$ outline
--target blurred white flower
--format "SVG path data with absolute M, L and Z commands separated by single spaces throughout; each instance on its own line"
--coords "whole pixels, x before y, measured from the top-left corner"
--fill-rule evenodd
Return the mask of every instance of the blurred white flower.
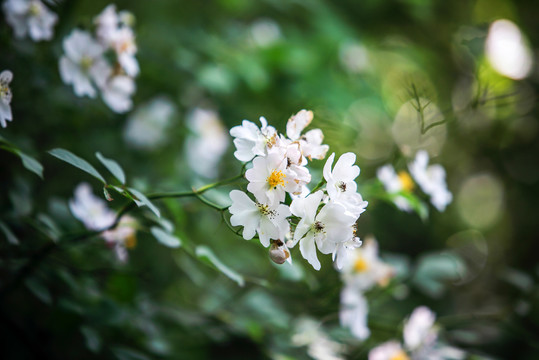
M 452 200 L 452 194 L 448 191 L 446 181 L 446 174 L 444 168 L 438 164 L 428 166 L 429 156 L 426 151 L 422 150 L 417 152 L 416 156 L 413 162 L 408 165 L 411 174 L 416 182 L 423 191 L 430 196 L 431 203 L 440 211 L 444 211 L 446 207 Z
M 150 150 L 157 148 L 165 143 L 167 139 L 167 132 L 171 125 L 173 119 L 177 112 L 176 106 L 169 99 L 162 97 L 156 97 L 149 102 L 138 107 L 128 119 L 123 135 L 128 144 L 136 148 Z
M 104 102 L 116 113 L 123 113 L 131 110 L 133 104 L 131 98 L 136 89 L 136 86 L 133 78 L 123 75 L 115 75 L 107 80 L 101 89 Z
M 117 28 L 119 23 L 119 19 L 118 15 L 116 11 L 116 7 L 114 4 L 110 4 L 98 15 L 94 18 L 94 22 L 97 26 L 96 31 L 97 36 L 99 40 L 104 44 L 108 45 L 110 43 L 110 39 Z
M 218 115 L 215 111 L 207 109 L 196 108 L 191 111 L 187 117 L 187 124 L 191 134 L 187 137 L 185 148 L 189 165 L 196 173 L 207 178 L 215 178 L 218 173 L 218 165 L 229 144 L 228 134 Z
M 340 299 L 341 304 L 340 306 L 339 317 L 341 326 L 350 329 L 351 333 L 358 339 L 363 340 L 370 336 L 370 331 L 367 325 L 368 311 L 368 304 L 366 299 L 360 290 L 354 286 L 345 286 L 341 292 Z
M 104 86 L 112 70 L 103 56 L 105 50 L 88 32 L 75 29 L 70 35 L 63 40 L 63 47 L 65 54 L 61 58 L 59 64 L 60 74 L 64 83 L 73 85 L 75 94 L 80 97 L 86 95 L 92 98 L 96 96 L 96 90 L 93 83 L 100 87 Z
M 355 249 L 362 246 L 362 242 L 359 237 L 355 236 L 350 240 L 337 244 L 336 251 L 333 252 L 333 259 L 335 262 L 337 269 L 342 269 L 344 265 L 348 260 L 353 253 Z M 355 226 L 352 227 L 355 233 Z
M 390 164 L 383 166 L 377 170 L 377 177 L 382 183 L 387 193 L 394 196 L 393 199 L 394 204 L 401 210 L 409 212 L 413 209 L 409 201 L 404 197 L 400 195 L 394 195 L 402 191 L 407 192 L 411 192 L 414 187 L 413 181 L 408 173 L 404 171 L 400 171 L 397 175 L 393 166 L 392 167 Z
M 368 360 L 411 360 L 408 356 L 404 351 L 401 346 L 397 341 L 389 341 L 378 346 L 372 349 L 369 353 Z
M 76 187 L 74 199 L 69 200 L 69 207 L 74 216 L 82 222 L 87 229 L 96 231 L 103 230 L 113 225 L 116 219 L 116 213 L 109 209 L 104 201 L 94 195 L 89 184 L 85 183 L 81 183 Z M 127 249 L 133 248 L 136 244 L 135 234 L 137 225 L 136 220 L 128 216 L 123 216 L 120 220 L 117 226 L 113 229 L 104 231 L 101 235 L 109 247 L 113 248 L 118 259 L 124 263 L 127 259 Z
M 316 246 L 322 253 L 327 254 L 336 252 L 338 244 L 348 241 L 353 238 L 353 232 L 352 228 L 355 223 L 356 219 L 353 215 L 347 212 L 342 204 L 331 202 L 327 204 L 317 213 L 318 208 L 322 200 L 323 195 L 323 191 L 318 191 L 304 198 L 297 198 L 293 200 L 290 209 L 292 214 L 301 218 L 294 232 L 293 245 L 300 243 L 300 251 L 302 255 L 316 270 L 320 269 L 321 265 L 317 257 L 316 250 Z
M 404 325 L 403 336 L 406 347 L 411 350 L 414 350 L 423 345 L 429 346 L 436 341 L 437 335 L 437 331 L 434 327 L 434 324 L 436 316 L 431 310 L 424 306 L 420 306 L 415 309 L 414 310 Z
M 364 241 L 363 246 L 352 251 L 343 266 L 342 273 L 344 281 L 348 286 L 352 286 L 362 291 L 367 291 L 375 285 L 386 286 L 394 273 L 394 269 L 382 261 L 378 256 L 378 244 L 373 238 L 369 238 Z
M 253 123 L 247 120 L 243 120 L 242 125 L 233 127 L 230 131 L 230 135 L 235 138 L 234 141 L 236 148 L 234 155 L 238 160 L 245 162 L 249 161 L 257 155 L 264 156 L 267 152 L 267 146 L 271 147 L 276 140 L 277 136 L 277 133 L 274 127 L 268 125 L 266 120 L 264 117 L 260 117 L 261 127 L 260 129 Z
M 116 216 L 114 212 L 107 207 L 105 201 L 95 196 L 89 184 L 85 183 L 81 183 L 75 188 L 75 198 L 69 201 L 69 206 L 71 211 L 76 218 L 83 222 L 86 228 L 90 230 L 102 230 L 110 226 L 114 223 Z
M 253 167 L 245 172 L 245 176 L 249 183 L 246 189 L 253 194 L 260 203 L 267 203 L 271 205 L 285 201 L 285 192 L 296 192 L 298 185 L 293 179 L 293 174 L 286 167 L 287 163 L 285 158 L 280 153 L 271 153 L 264 157 L 258 156 L 253 161 Z
M 270 244 L 270 239 L 283 239 L 289 230 L 289 224 L 286 218 L 291 215 L 289 207 L 287 205 L 276 203 L 272 205 L 265 203 L 253 202 L 246 193 L 238 190 L 233 190 L 229 193 L 233 204 L 228 208 L 231 214 L 230 223 L 234 226 L 243 226 L 243 237 L 247 240 L 251 239 L 258 233 L 261 244 L 267 248 Z
M 254 40 L 255 44 L 261 47 L 266 47 L 271 45 L 277 41 L 281 37 L 280 29 L 277 23 L 270 19 L 259 19 L 254 22 L 251 26 L 250 30 L 253 41 Z
M 0 124 L 4 129 L 7 125 L 7 121 L 12 121 L 12 113 L 10 105 L 12 97 L 12 93 L 9 85 L 13 78 L 12 72 L 8 70 L 5 70 L 0 73 Z
M 316 360 L 345 360 L 341 355 L 345 351 L 345 346 L 330 339 L 321 328 L 320 324 L 309 318 L 300 318 L 294 326 L 294 334 L 292 337 L 292 344 L 296 346 L 307 346 L 308 350 L 307 351 L 309 356 Z
M 349 42 L 342 44 L 339 50 L 339 56 L 341 64 L 346 70 L 352 73 L 359 73 L 364 71 L 368 69 L 370 65 L 368 51 L 366 47 L 360 44 L 352 42 Z
M 354 180 L 359 175 L 360 171 L 359 167 L 355 165 L 356 155 L 350 152 L 344 154 L 340 157 L 332 170 L 335 154 L 330 155 L 323 169 L 323 175 L 327 183 L 327 191 L 330 199 L 341 204 L 351 213 L 357 218 L 364 211 L 369 202 L 364 201 L 359 193 L 357 193 L 357 185 Z
M 53 28 L 58 19 L 57 15 L 51 11 L 39 0 L 6 0 L 2 6 L 6 15 L 6 22 L 12 26 L 14 30 L 15 37 L 22 38 L 29 34 L 30 38 L 35 41 L 48 40 L 52 39 L 53 35 Z

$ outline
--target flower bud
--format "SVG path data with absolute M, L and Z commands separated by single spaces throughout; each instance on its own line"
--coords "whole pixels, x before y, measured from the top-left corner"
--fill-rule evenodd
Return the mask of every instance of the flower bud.
M 280 240 L 273 240 L 271 246 L 270 245 L 269 255 L 270 259 L 277 264 L 282 264 L 290 257 L 290 253 L 289 252 L 284 245 L 284 243 Z

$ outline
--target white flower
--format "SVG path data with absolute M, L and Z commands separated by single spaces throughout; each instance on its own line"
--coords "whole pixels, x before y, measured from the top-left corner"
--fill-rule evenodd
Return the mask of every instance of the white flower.
M 364 201 L 359 193 L 357 193 L 357 185 L 354 180 L 359 175 L 360 171 L 359 166 L 355 165 L 356 155 L 350 152 L 344 154 L 340 157 L 332 171 L 332 167 L 335 155 L 334 152 L 328 159 L 323 170 L 323 175 L 326 180 L 327 184 L 326 188 L 330 199 L 344 205 L 348 211 L 352 213 L 357 218 L 363 212 L 368 204 L 368 202 Z
M 310 160 L 315 159 L 321 160 L 325 158 L 326 154 L 329 149 L 329 145 L 322 144 L 324 136 L 320 129 L 313 129 L 301 136 L 299 140 L 303 155 Z
M 108 79 L 101 89 L 104 102 L 115 112 L 122 113 L 129 111 L 132 107 L 131 95 L 135 92 L 136 86 L 133 78 L 123 75 L 117 75 Z
M 127 75 L 132 76 L 137 76 L 139 72 L 139 64 L 135 57 L 137 50 L 135 42 L 135 36 L 131 28 L 126 27 L 122 27 L 113 32 L 110 38 L 110 45 L 117 54 L 118 62 Z
M 230 221 L 233 226 L 243 226 L 243 237 L 247 240 L 252 239 L 257 232 L 262 245 L 266 247 L 270 246 L 270 239 L 284 239 L 285 234 L 289 231 L 289 224 L 286 218 L 291 215 L 289 207 L 283 204 L 278 204 L 270 205 L 265 203 L 253 202 L 246 193 L 238 190 L 231 190 L 230 195 L 232 202 L 229 210 L 232 215 Z
M 408 360 L 410 359 L 404 351 L 399 343 L 395 341 L 389 341 L 378 346 L 372 349 L 369 353 L 368 360 Z
M 276 22 L 271 19 L 257 19 L 251 26 L 250 30 L 252 38 L 255 44 L 261 47 L 266 47 L 271 45 L 278 41 L 281 35 L 279 26 Z
M 113 34 L 117 29 L 119 21 L 118 15 L 116 11 L 116 7 L 114 4 L 110 4 L 98 15 L 94 18 L 94 22 L 97 26 L 96 33 L 98 38 L 104 45 L 108 45 Z
M 346 284 L 351 285 L 362 291 L 367 291 L 376 284 L 385 286 L 393 275 L 394 271 L 392 267 L 382 262 L 378 255 L 378 243 L 372 238 L 366 240 L 361 248 L 358 248 L 352 251 L 344 264 L 342 271 L 344 280 Z
M 316 253 L 316 246 L 322 253 L 327 254 L 335 252 L 338 244 L 352 239 L 353 235 L 352 227 L 356 220 L 354 216 L 346 211 L 346 209 L 340 203 L 329 202 L 317 213 L 318 208 L 321 202 L 323 195 L 323 191 L 318 191 L 304 198 L 297 198 L 293 200 L 290 209 L 292 214 L 301 218 L 295 229 L 294 234 L 293 245 L 300 243 L 300 251 L 303 257 L 318 271 L 321 266 Z
M 284 201 L 286 192 L 294 193 L 299 190 L 298 185 L 293 179 L 294 174 L 291 174 L 286 167 L 287 163 L 285 158 L 279 153 L 271 153 L 264 157 L 258 156 L 253 161 L 253 167 L 245 172 L 245 176 L 249 183 L 246 189 L 253 194 L 260 203 L 267 203 L 272 205 Z
M 370 336 L 370 331 L 367 325 L 368 311 L 368 304 L 366 299 L 358 289 L 352 286 L 345 286 L 340 295 L 341 301 L 341 305 L 339 315 L 341 326 L 349 328 L 352 334 L 358 339 L 363 340 Z
M 12 114 L 10 105 L 12 97 L 12 93 L 9 85 L 12 80 L 13 76 L 12 72 L 8 70 L 5 70 L 0 73 L 0 124 L 4 129 L 7 125 L 7 121 L 12 121 Z
M 351 240 L 337 244 L 337 248 L 333 254 L 333 259 L 338 269 L 342 269 L 344 265 L 347 261 L 356 248 L 362 247 L 362 242 L 359 237 L 354 236 Z M 353 226 L 354 231 L 356 226 Z
M 267 152 L 267 147 L 272 145 L 276 140 L 277 134 L 276 130 L 272 126 L 268 126 L 266 119 L 264 117 L 260 117 L 260 121 L 262 126 L 260 129 L 253 123 L 247 120 L 243 120 L 242 125 L 233 127 L 230 131 L 230 135 L 235 138 L 234 141 L 236 148 L 234 155 L 238 160 L 245 162 L 249 161 L 257 155 L 264 156 Z
M 196 173 L 207 178 L 215 178 L 218 173 L 218 165 L 229 144 L 229 139 L 228 134 L 218 115 L 215 111 L 207 109 L 196 108 L 191 111 L 187 117 L 187 124 L 191 132 L 186 141 L 185 150 L 186 148 L 187 159 L 190 166 Z
M 377 177 L 382 183 L 387 193 L 393 195 L 402 191 L 410 193 L 414 186 L 414 183 L 406 171 L 400 171 L 398 175 L 392 166 L 388 164 L 382 167 L 377 170 Z M 401 210 L 409 212 L 413 209 L 409 201 L 404 197 L 400 195 L 394 195 L 393 200 L 394 204 Z
M 77 186 L 74 199 L 69 201 L 69 206 L 74 216 L 82 222 L 88 230 L 103 230 L 113 225 L 116 219 L 116 214 L 106 206 L 105 201 L 95 196 L 89 184 L 82 183 Z M 128 216 L 123 216 L 120 220 L 117 226 L 113 229 L 104 231 L 101 235 L 104 239 L 109 247 L 113 248 L 118 259 L 124 263 L 127 259 L 127 249 L 133 248 L 136 244 L 135 231 L 136 233 L 136 220 Z
M 300 318 L 296 323 L 294 327 L 294 334 L 292 337 L 292 344 L 296 346 L 308 346 L 307 354 L 315 360 L 341 360 L 345 359 L 340 355 L 345 351 L 345 346 L 330 339 L 322 329 L 320 324 L 309 318 Z
M 151 150 L 157 148 L 165 143 L 167 139 L 167 133 L 171 125 L 173 119 L 177 112 L 177 109 L 173 102 L 166 98 L 162 97 L 156 97 L 149 102 L 138 107 L 135 112 L 131 114 L 128 120 L 123 134 L 125 139 L 131 146 L 142 149 Z
M 116 216 L 114 212 L 107 207 L 105 201 L 95 196 L 89 184 L 85 183 L 80 183 L 75 190 L 75 198 L 69 201 L 69 206 L 74 216 L 82 222 L 88 230 L 102 230 L 110 226 L 114 223 Z
M 15 37 L 22 38 L 28 33 L 32 40 L 36 41 L 52 39 L 53 33 L 53 28 L 58 19 L 57 15 L 49 10 L 40 0 L 8 0 L 4 2 L 3 7 L 6 14 L 6 22 L 10 24 L 14 29 Z
M 403 333 L 404 342 L 408 349 L 412 350 L 416 349 L 422 345 L 428 346 L 435 342 L 437 337 L 437 332 L 434 326 L 436 316 L 431 310 L 424 306 L 422 306 L 415 309 L 410 316 L 410 318 L 405 322 Z
M 425 193 L 431 197 L 431 202 L 439 211 L 443 211 L 452 200 L 452 194 L 448 191 L 446 181 L 445 179 L 446 175 L 444 168 L 438 164 L 428 166 L 429 158 L 428 153 L 424 150 L 418 152 L 413 162 L 409 166 L 410 172 L 416 182 Z
M 96 90 L 93 84 L 94 83 L 99 87 L 103 87 L 111 72 L 111 70 L 103 55 L 105 49 L 97 42 L 96 42 L 88 32 L 75 29 L 69 36 L 64 39 L 63 44 L 65 55 L 61 57 L 59 65 L 61 78 L 65 83 L 73 85 L 76 96 L 88 96 L 92 98 L 96 96 Z
M 313 118 L 313 112 L 304 109 L 299 111 L 296 115 L 291 116 L 288 121 L 286 127 L 286 133 L 289 138 L 294 141 L 299 139 L 302 131 L 312 122 Z

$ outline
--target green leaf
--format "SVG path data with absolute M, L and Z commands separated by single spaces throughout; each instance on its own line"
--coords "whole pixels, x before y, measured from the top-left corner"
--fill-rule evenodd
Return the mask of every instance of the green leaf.
M 119 164 L 115 161 L 111 159 L 105 158 L 100 152 L 96 152 L 96 156 L 99 160 L 122 184 L 125 184 L 126 180 L 125 174 L 123 170 Z
M 461 279 L 465 278 L 467 269 L 465 264 L 459 256 L 451 252 L 446 252 L 423 255 L 418 261 L 417 266 L 412 281 L 420 290 L 434 298 L 438 298 L 442 296 L 448 283 L 453 283 Z
M 0 228 L 6 237 L 6 238 L 10 244 L 17 245 L 19 245 L 19 241 L 15 235 L 14 235 L 6 224 L 1 221 L 0 222 Z
M 24 153 L 19 150 L 15 151 L 20 158 L 21 158 L 23 166 L 28 170 L 34 173 L 40 177 L 42 180 L 43 178 L 43 166 L 34 158 Z
M 91 351 L 95 353 L 97 353 L 101 350 L 102 344 L 102 342 L 98 332 L 92 328 L 84 326 L 83 325 L 80 329 L 82 334 L 83 334 L 86 342 L 86 347 Z
M 51 150 L 50 149 L 49 154 L 78 168 L 84 171 L 93 176 L 99 180 L 103 183 L 106 184 L 105 180 L 102 176 L 90 163 L 67 150 L 63 149 L 58 148 Z
M 156 226 L 155 226 L 150 229 L 153 236 L 162 244 L 168 247 L 173 248 L 177 248 L 181 246 L 181 240 L 173 235 L 167 232 L 161 228 Z
M 158 217 L 160 217 L 160 212 L 158 208 L 143 194 L 139 191 L 135 189 L 131 188 L 127 188 L 127 190 L 133 194 L 136 198 L 133 199 L 139 208 L 140 207 L 144 205 L 148 206 L 153 213 Z
M 211 264 L 226 276 L 237 283 L 239 286 L 243 287 L 245 283 L 244 277 L 224 264 L 215 256 L 211 249 L 206 246 L 198 246 L 195 252 L 197 257 Z

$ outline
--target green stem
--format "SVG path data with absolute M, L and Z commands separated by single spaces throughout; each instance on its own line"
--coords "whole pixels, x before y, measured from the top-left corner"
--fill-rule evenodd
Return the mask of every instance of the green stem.
M 311 194 L 315 192 L 321 188 L 326 182 L 326 181 L 322 176 L 322 178 L 319 182 L 310 192 Z

